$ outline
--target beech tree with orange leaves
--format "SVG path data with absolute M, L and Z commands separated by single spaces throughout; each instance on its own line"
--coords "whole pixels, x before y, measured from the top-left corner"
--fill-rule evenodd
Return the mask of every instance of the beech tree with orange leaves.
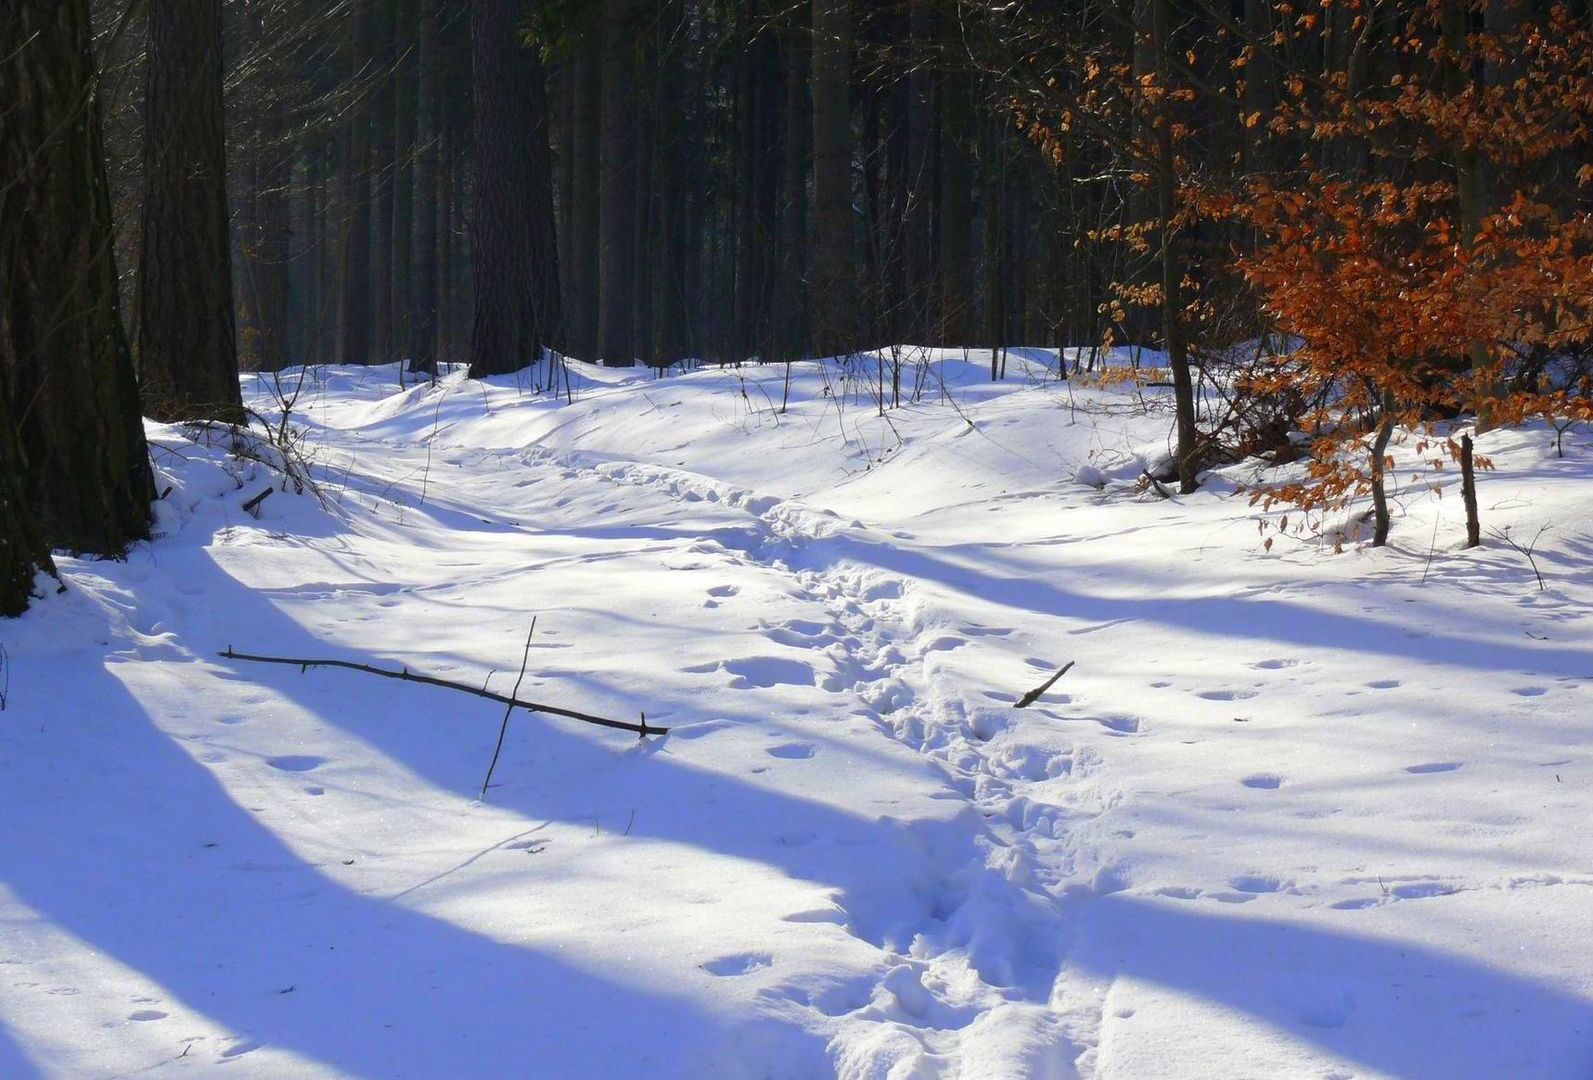
M 1572 5 L 1425 0 L 1395 22 L 1363 0 L 1322 0 L 1322 10 L 1340 9 L 1352 32 L 1386 36 L 1387 78 L 1373 81 L 1354 63 L 1314 76 L 1291 72 L 1272 116 L 1247 116 L 1276 140 L 1301 147 L 1297 167 L 1271 175 L 1249 175 L 1237 190 L 1202 197 L 1209 212 L 1253 227 L 1256 244 L 1235 263 L 1289 349 L 1277 353 L 1251 389 L 1262 394 L 1298 393 L 1315 405 L 1300 419 L 1313 438 L 1313 458 L 1304 477 L 1257 492 L 1258 500 L 1315 509 L 1337 507 L 1370 493 L 1375 546 L 1389 537 L 1389 446 L 1399 431 L 1416 432 L 1419 454 L 1437 445 L 1466 467 L 1470 492 L 1470 435 L 1437 438 L 1436 420 L 1470 413 L 1479 429 L 1536 415 L 1588 415 L 1586 389 L 1556 383 L 1547 369 L 1554 356 L 1593 343 L 1593 212 L 1566 192 L 1587 193 L 1593 167 L 1586 164 L 1593 99 L 1593 35 Z M 1321 33 L 1321 12 L 1277 2 L 1278 25 L 1300 39 Z M 1474 497 L 1468 501 L 1468 546 L 1480 540 Z M 1426 461 L 1441 469 L 1443 453 Z

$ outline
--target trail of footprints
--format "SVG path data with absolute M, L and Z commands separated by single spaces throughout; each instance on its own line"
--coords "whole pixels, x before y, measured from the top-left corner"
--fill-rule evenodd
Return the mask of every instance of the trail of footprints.
M 787 655 L 737 658 L 686 670 L 730 674 L 732 688 L 749 689 L 783 684 L 811 685 L 856 699 L 857 709 L 892 737 L 940 764 L 952 788 L 975 808 L 968 822 L 974 855 L 950 866 L 934 850 L 924 853 L 939 882 L 926 909 L 889 936 L 912 945 L 908 952 L 888 948 L 888 971 L 873 987 L 821 995 L 810 1002 L 828 1015 L 882 1021 L 909 1032 L 929 1055 L 952 1051 L 961 1030 L 983 1009 L 1016 997 L 1042 1005 L 1050 999 L 1061 959 L 1054 954 L 1063 908 L 1053 891 L 1062 885 L 1051 864 L 1070 870 L 1087 855 L 1073 852 L 1042 859 L 1036 847 L 1072 844 L 1073 825 L 1100 815 L 1107 804 L 1086 797 L 1078 807 L 1064 807 L 1034 789 L 1091 773 L 1099 759 L 1083 747 L 1061 750 L 1026 742 L 1014 730 L 1013 693 L 986 692 L 987 704 L 972 703 L 931 676 L 928 659 L 981 638 L 1002 638 L 1014 632 L 1008 627 L 965 624 L 950 633 L 943 628 L 913 629 L 909 584 L 871 567 L 823 558 L 823 540 L 848 525 L 831 515 L 654 466 L 608 464 L 596 471 L 613 482 L 651 487 L 673 496 L 740 506 L 761 522 L 735 550 L 710 541 L 706 549 L 780 570 L 794 580 L 798 597 L 819 603 L 830 617 L 760 622 L 759 632 L 772 644 L 804 650 L 812 661 Z M 736 976 L 758 971 L 773 962 L 762 954 L 736 954 L 703 965 L 711 975 Z M 819 751 L 808 741 L 784 739 L 764 751 L 775 761 L 809 760 Z M 840 907 L 792 915 L 790 920 L 834 922 L 857 934 L 852 914 Z M 1141 730 L 1138 717 L 1106 714 L 1095 721 L 1113 737 L 1133 736 Z M 703 605 L 713 608 L 739 593 L 735 585 L 710 587 Z M 991 942 L 980 927 L 1003 924 L 1016 928 Z

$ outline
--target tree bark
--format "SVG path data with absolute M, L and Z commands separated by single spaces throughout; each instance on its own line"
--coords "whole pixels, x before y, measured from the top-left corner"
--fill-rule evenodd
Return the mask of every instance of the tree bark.
M 597 356 L 597 302 L 599 295 L 599 238 L 601 169 L 600 154 L 602 123 L 602 70 L 599 35 L 589 26 L 576 43 L 572 64 L 573 94 L 571 148 L 574 194 L 566 221 L 570 234 L 570 307 L 567 328 L 568 348 L 574 354 L 591 360 Z
M 508 373 L 538 361 L 550 326 L 542 322 L 550 296 L 557 298 L 556 253 L 553 249 L 551 194 L 545 124 L 539 114 L 541 69 L 534 53 L 517 40 L 522 13 L 520 0 L 473 0 L 471 24 L 475 113 L 474 154 L 474 218 L 472 232 L 472 279 L 475 287 L 470 369 L 471 377 Z
M 0 23 L 0 206 L 0 375 L 17 431 L 16 447 L 26 475 L 26 496 L 36 507 L 44 542 L 71 550 L 113 555 L 148 535 L 153 484 L 130 351 L 120 315 L 109 195 L 105 172 L 87 0 L 9 0 Z
M 56 571 L 38 521 L 37 508 L 28 494 L 28 484 L 18 447 L 18 442 L 6 395 L 0 392 L 0 618 L 21 615 L 35 595 L 35 582 L 40 569 L 54 576 Z
M 438 235 L 438 145 L 440 121 L 438 14 L 436 0 L 421 0 L 417 31 L 417 94 L 413 207 L 414 243 L 414 269 L 408 306 L 410 314 L 408 350 L 411 372 L 433 374 L 436 370 L 438 325 L 437 306 Z
M 856 347 L 856 317 L 852 302 L 857 283 L 853 272 L 852 137 L 850 101 L 851 73 L 851 0 L 812 0 L 812 31 L 811 86 L 813 121 L 813 209 L 814 249 L 812 330 L 816 351 L 825 355 Z
M 633 88 L 636 75 L 632 61 L 634 0 L 603 0 L 602 25 L 602 117 L 600 178 L 598 355 L 607 366 L 633 366 L 636 356 L 634 332 L 635 276 L 634 224 L 635 206 L 636 133 L 633 123 Z
M 343 183 L 342 204 L 345 217 L 342 230 L 336 359 L 339 364 L 370 364 L 373 359 L 370 332 L 371 179 L 370 174 L 371 144 L 369 101 L 363 82 L 371 77 L 372 47 L 371 0 L 352 0 L 350 15 L 353 25 L 351 77 L 355 85 L 356 100 L 349 105 L 345 138 L 346 149 L 341 162 Z
M 416 0 L 399 0 L 396 6 L 394 88 L 394 154 L 391 232 L 392 244 L 390 298 L 392 353 L 394 357 L 410 355 L 411 284 L 413 261 L 412 237 L 417 104 L 417 27 Z
M 236 349 L 226 190 L 221 0 L 179 4 L 171 0 L 153 0 L 149 6 L 144 151 L 145 183 L 138 280 L 139 298 L 138 350 L 143 405 L 150 415 L 166 422 L 204 418 L 239 423 L 243 418 Z
M 1175 149 L 1172 130 L 1171 72 L 1172 26 L 1171 0 L 1152 0 L 1153 35 L 1158 81 L 1164 92 L 1159 113 L 1154 119 L 1158 221 L 1161 250 L 1161 278 L 1163 334 L 1174 385 L 1176 432 L 1176 457 L 1182 494 L 1189 494 L 1197 489 L 1198 460 L 1195 398 L 1184 324 L 1182 284 L 1185 273 L 1181 242 L 1173 223 L 1176 212 Z

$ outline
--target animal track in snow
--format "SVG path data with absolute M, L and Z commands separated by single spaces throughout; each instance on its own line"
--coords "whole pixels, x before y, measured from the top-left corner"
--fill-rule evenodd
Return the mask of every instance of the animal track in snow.
M 1288 890 L 1291 884 L 1273 876 L 1261 874 L 1246 874 L 1231 879 L 1230 885 L 1241 892 L 1253 894 L 1273 893 Z
M 779 744 L 766 749 L 766 753 L 771 756 L 782 759 L 793 760 L 809 759 L 815 756 L 817 750 L 813 744 L 799 741 Z
M 1405 767 L 1405 772 L 1413 774 L 1430 774 L 1456 771 L 1462 767 L 1463 763 L 1457 762 L 1432 762 Z
M 1225 701 L 1246 700 L 1257 696 L 1255 691 L 1239 689 L 1220 689 L 1198 692 L 1197 696 L 1205 700 L 1218 701 Z
M 812 667 L 803 661 L 776 657 L 750 657 L 724 662 L 719 666 L 734 677 L 731 686 L 736 689 L 767 688 L 779 685 L 792 685 L 813 686 L 816 682 Z
M 143 1022 L 155 1021 L 167 1018 L 169 1014 L 160 1010 L 150 1009 L 146 1009 L 133 1012 L 127 1016 L 128 1021 Z
M 1370 689 L 1382 690 L 1398 688 L 1401 684 L 1399 680 L 1389 679 L 1369 681 L 1365 686 Z
M 1300 664 L 1298 660 L 1286 658 L 1264 660 L 1256 663 L 1252 667 L 1261 670 L 1279 670 L 1294 667 Z
M 726 956 L 705 962 L 701 967 L 710 974 L 721 977 L 745 975 L 757 970 L 770 967 L 773 961 L 772 955 L 764 952 L 748 952 Z
M 1240 781 L 1243 786 L 1255 789 L 1274 790 L 1280 788 L 1285 782 L 1283 777 L 1273 774 L 1255 774 L 1244 778 Z
M 1520 697 L 1535 697 L 1544 695 L 1547 691 L 1546 688 L 1538 686 L 1528 686 L 1515 689 L 1511 692 Z
M 311 755 L 283 755 L 266 759 L 266 764 L 278 770 L 289 772 L 308 772 L 327 762 L 327 758 Z

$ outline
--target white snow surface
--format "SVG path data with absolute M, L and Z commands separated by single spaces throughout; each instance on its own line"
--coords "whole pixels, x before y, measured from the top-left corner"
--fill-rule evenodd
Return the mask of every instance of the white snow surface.
M 919 402 L 880 415 L 834 361 L 662 377 L 572 365 L 573 403 L 534 392 L 526 376 L 399 387 L 395 367 L 311 369 L 294 407 L 326 504 L 179 428 L 149 426 L 163 496 L 156 537 L 120 562 L 62 559 L 66 589 L 0 629 L 8 660 L 0 735 L 0 1077 L 244 1074 L 277 1077 L 1593 1077 L 1593 447 L 1577 432 L 1558 458 L 1545 428 L 1496 431 L 1479 440 L 1500 467 L 1480 480 L 1484 525 L 1530 542 L 1543 577 L 1498 537 L 1462 552 L 1459 491 L 1403 477 L 1392 546 L 1379 550 L 1289 534 L 1263 550 L 1241 466 L 1213 476 L 1199 494 L 1163 500 L 1134 481 L 1167 454 L 1165 398 L 1046 380 L 1043 351 L 1028 350 L 991 383 L 986 355 L 935 354 Z M 339 670 L 250 665 L 219 651 L 341 658 L 512 690 L 535 616 L 521 697 L 673 729 L 652 739 L 516 711 L 487 797 L 477 798 L 504 708 L 476 697 Z M 1013 704 L 1068 660 L 1077 665 L 1030 709 Z M 249 376 L 246 396 L 264 412 L 276 408 L 267 380 Z M 256 519 L 241 503 L 274 484 Z

